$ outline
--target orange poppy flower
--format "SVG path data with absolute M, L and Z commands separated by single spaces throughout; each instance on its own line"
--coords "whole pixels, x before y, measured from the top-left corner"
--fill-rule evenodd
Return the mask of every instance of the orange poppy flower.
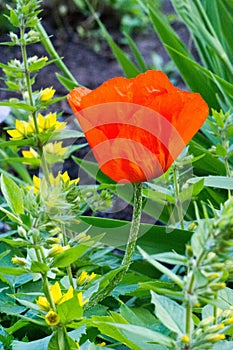
M 107 81 L 93 91 L 83 87 L 73 89 L 68 96 L 68 101 L 82 128 L 101 170 L 112 179 L 121 183 L 146 181 L 162 175 L 171 165 L 186 145 L 203 124 L 208 115 L 208 106 L 198 93 L 185 92 L 173 86 L 167 77 L 163 72 L 151 70 L 139 75 L 135 78 L 128 79 L 123 77 L 114 78 Z

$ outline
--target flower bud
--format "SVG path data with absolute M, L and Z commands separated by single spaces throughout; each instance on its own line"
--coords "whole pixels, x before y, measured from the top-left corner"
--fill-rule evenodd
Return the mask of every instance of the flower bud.
M 15 256 L 16 257 L 12 257 L 12 261 L 13 263 L 18 265 L 21 266 L 25 266 L 27 263 L 26 259 L 24 258 L 19 257 Z
M 45 319 L 46 323 L 50 326 L 55 326 L 59 324 L 60 323 L 60 319 L 59 315 L 55 312 L 51 310 L 52 311 L 49 311 L 45 317 Z
M 204 341 L 212 343 L 215 343 L 221 340 L 224 340 L 225 339 L 225 335 L 223 334 L 208 334 L 204 337 Z
M 214 283 L 209 286 L 210 287 L 212 291 L 218 291 L 222 289 L 226 288 L 226 283 L 222 282 L 218 282 L 220 283 Z
M 189 343 L 190 341 L 190 339 L 188 335 L 183 335 L 181 339 L 181 342 L 184 343 Z
M 227 325 L 232 325 L 233 323 L 233 317 L 231 317 L 229 318 L 225 320 L 224 319 L 224 323 L 225 327 Z
M 25 238 L 27 237 L 27 233 L 25 229 L 21 226 L 18 226 L 18 233 L 20 237 Z
M 206 330 L 206 333 L 215 333 L 224 328 L 224 324 L 222 323 L 218 325 L 214 325 L 210 327 Z
M 210 316 L 206 318 L 199 322 L 201 323 L 198 324 L 199 328 L 203 328 L 212 324 L 213 323 L 215 318 L 213 317 L 215 316 Z

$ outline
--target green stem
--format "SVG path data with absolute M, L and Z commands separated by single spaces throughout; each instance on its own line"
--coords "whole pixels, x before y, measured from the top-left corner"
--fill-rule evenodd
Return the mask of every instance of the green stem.
M 28 95 L 29 97 L 29 102 L 32 107 L 34 106 L 33 98 L 32 89 L 30 78 L 30 74 L 28 64 L 27 56 L 26 45 L 24 41 L 25 29 L 26 28 L 22 25 L 20 29 L 21 44 L 22 60 L 23 58 L 24 71 L 26 82 Z M 35 133 L 39 135 L 39 131 L 36 116 L 36 112 L 35 110 L 32 114 L 34 124 L 35 128 Z
M 186 334 L 189 338 L 191 341 L 191 327 L 192 311 L 192 307 L 189 302 L 187 302 L 186 307 Z
M 214 305 L 213 308 L 213 312 L 214 320 L 213 322 L 216 326 L 217 322 L 217 312 L 218 308 L 217 305 Z M 218 292 L 216 292 L 214 296 L 214 299 L 217 303 L 218 299 Z
M 182 209 L 182 205 L 179 199 L 179 186 L 178 182 L 177 169 L 176 165 L 174 165 L 173 178 L 175 190 L 176 199 L 178 215 L 181 229 L 184 229 L 184 223 Z
M 39 22 L 36 27 L 36 28 L 40 34 L 41 38 L 41 41 L 46 50 L 52 59 L 54 59 L 57 66 L 62 72 L 66 78 L 70 80 L 74 85 L 75 86 L 81 86 L 76 80 L 72 74 L 62 60 L 55 49 L 44 28 L 40 22 Z
M 75 286 L 74 285 L 72 272 L 71 265 L 69 265 L 66 267 L 68 278 L 69 278 L 70 286 L 74 287 L 73 288 L 74 290 Z M 66 245 L 67 245 L 67 243 L 66 230 L 64 225 L 62 225 L 62 230 L 63 240 L 63 244 Z
M 142 209 L 142 183 L 135 183 L 134 186 L 134 204 L 132 220 L 130 230 L 128 241 L 126 248 L 124 257 L 121 264 L 122 269 L 115 276 L 109 283 L 109 284 L 95 295 L 93 299 L 91 299 L 87 305 L 87 309 L 95 305 L 108 296 L 111 291 L 120 283 L 130 266 L 135 248 L 137 238 L 140 226 L 140 222 Z
M 66 343 L 66 332 L 64 328 L 65 327 L 58 327 L 57 331 L 58 337 L 58 345 L 57 343 L 58 347 L 59 345 L 58 350 L 67 350 Z
M 46 273 L 41 273 L 42 278 L 43 280 L 43 284 L 45 293 L 50 305 L 51 308 L 54 312 L 56 309 L 56 307 L 49 287 L 49 282 Z M 35 235 L 33 235 L 33 243 L 35 246 L 35 251 L 37 259 L 38 262 L 43 263 L 44 263 L 44 259 L 41 257 L 40 252 L 36 246 L 37 245 L 37 241 Z M 40 250 L 40 247 L 39 248 Z

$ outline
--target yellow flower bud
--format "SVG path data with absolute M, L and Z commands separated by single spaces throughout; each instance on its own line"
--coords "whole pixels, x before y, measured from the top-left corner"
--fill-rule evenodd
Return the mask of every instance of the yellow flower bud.
M 12 261 L 13 263 L 18 265 L 21 266 L 25 266 L 27 263 L 26 259 L 24 258 L 19 257 L 15 256 L 16 257 L 12 257 Z
M 52 248 L 50 250 L 48 255 L 49 257 L 53 257 L 69 249 L 70 249 L 70 245 L 62 246 L 57 244 L 53 244 Z
M 59 315 L 55 312 L 53 311 L 49 311 L 45 317 L 45 319 L 46 323 L 50 326 L 55 326 L 59 324 L 60 323 L 60 319 Z
M 201 321 L 199 321 L 201 322 L 197 325 L 202 328 L 203 327 L 204 327 L 208 326 L 214 322 L 214 316 L 210 316 L 206 318 Z
M 190 339 L 188 335 L 184 335 L 183 337 L 182 335 L 181 342 L 184 343 L 189 343 L 190 341 Z
M 233 317 L 226 319 L 224 322 L 225 325 L 229 325 L 233 324 Z
M 45 311 L 49 311 L 50 309 L 50 305 L 46 297 L 40 296 L 39 296 L 38 300 L 36 302 L 40 309 L 44 310 Z
M 225 339 L 225 335 L 223 334 L 209 334 L 204 337 L 204 341 L 212 343 L 215 343 L 221 340 L 224 340 Z
M 224 328 L 224 324 L 222 323 L 218 325 L 214 325 L 210 327 L 205 331 L 208 333 L 215 333 Z
M 47 88 L 41 91 L 40 96 L 40 100 L 43 101 L 47 101 L 51 99 L 54 95 L 55 91 L 52 87 L 48 88 Z

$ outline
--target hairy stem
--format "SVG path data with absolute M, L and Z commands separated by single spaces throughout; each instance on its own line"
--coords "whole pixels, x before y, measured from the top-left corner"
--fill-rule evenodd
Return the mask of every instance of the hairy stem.
M 91 299 L 87 305 L 87 309 L 95 305 L 108 296 L 111 291 L 120 283 L 130 266 L 135 247 L 138 234 L 140 225 L 141 214 L 142 208 L 142 183 L 135 183 L 134 186 L 134 204 L 133 215 L 130 230 L 128 241 L 126 248 L 124 257 L 121 264 L 121 270 L 114 277 L 109 283 L 106 287 L 101 290 Z

